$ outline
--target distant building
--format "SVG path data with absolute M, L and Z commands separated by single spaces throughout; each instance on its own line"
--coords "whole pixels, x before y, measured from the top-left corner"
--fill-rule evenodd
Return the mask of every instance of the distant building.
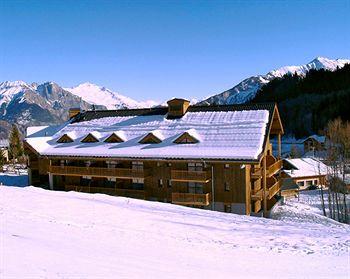
M 0 142 L 0 150 L 3 154 L 3 155 L 5 158 L 6 162 L 9 161 L 9 141 L 6 139 L 1 139 Z
M 325 136 L 313 135 L 311 136 L 310 136 L 303 141 L 304 149 L 304 153 L 312 152 L 323 151 L 325 150 L 326 138 Z
M 304 190 L 313 185 L 316 186 L 325 185 L 326 181 L 327 173 L 327 166 L 320 161 L 313 158 L 297 158 L 293 159 L 283 159 L 283 167 L 282 176 L 286 179 L 292 179 L 298 186 L 300 190 Z
M 29 159 L 29 174 L 32 185 L 47 187 L 54 190 L 78 191 L 93 193 L 100 193 L 158 201 L 239 214 L 267 215 L 268 210 L 276 203 L 276 197 L 279 193 L 281 183 L 279 175 L 283 162 L 279 159 L 281 152 L 281 137 L 283 129 L 277 106 L 272 104 L 201 106 L 190 106 L 189 101 L 181 99 L 168 100 L 168 106 L 143 109 L 91 111 L 80 112 L 76 110 L 71 110 L 71 120 L 62 126 L 30 129 L 25 141 L 25 146 Z M 278 137 L 279 157 L 272 156 L 272 145 L 269 138 L 273 136 Z

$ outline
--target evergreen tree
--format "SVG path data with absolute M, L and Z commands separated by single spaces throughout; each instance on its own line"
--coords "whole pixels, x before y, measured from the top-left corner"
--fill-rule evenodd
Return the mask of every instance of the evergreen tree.
M 20 131 L 19 131 L 17 126 L 14 124 L 13 124 L 9 140 L 9 151 L 13 161 L 14 161 L 22 156 L 23 156 L 24 152 Z

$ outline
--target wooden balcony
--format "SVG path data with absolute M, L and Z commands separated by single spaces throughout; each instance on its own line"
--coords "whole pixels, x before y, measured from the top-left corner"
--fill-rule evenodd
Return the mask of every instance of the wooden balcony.
M 253 191 L 255 190 L 253 190 L 251 194 L 251 198 L 253 201 L 257 201 L 260 200 L 260 202 L 263 198 L 263 190 L 262 188 L 258 190 Z
M 137 170 L 129 168 L 106 168 L 86 167 L 64 166 L 49 166 L 49 172 L 56 175 L 80 176 L 104 177 L 112 177 L 122 179 L 144 178 L 149 175 L 149 170 Z
M 208 206 L 210 203 L 210 193 L 203 194 L 185 193 L 172 193 L 172 203 L 176 204 L 185 205 L 189 205 Z
M 274 178 L 275 179 L 271 179 L 271 186 L 267 185 L 267 187 L 265 195 L 269 200 L 275 195 L 279 192 L 282 184 L 281 180 L 278 180 Z M 263 188 L 262 188 L 258 190 L 252 190 L 251 197 L 252 200 L 255 201 L 262 201 L 264 196 L 263 192 L 264 194 Z
M 276 161 L 267 167 L 267 177 L 270 177 L 274 175 L 279 172 L 282 168 L 282 160 L 278 160 Z
M 281 188 L 281 180 L 279 180 L 275 182 L 272 186 L 268 188 L 268 191 L 267 196 L 269 200 L 279 192 Z
M 176 170 L 171 170 L 171 180 L 181 182 L 189 182 L 208 183 L 210 180 L 210 175 L 208 171 L 196 171 Z
M 258 170 L 253 170 L 255 171 L 251 173 L 251 179 L 253 180 L 257 180 L 262 178 L 262 170 L 260 169 L 256 169 Z
M 106 194 L 110 195 L 127 197 L 139 199 L 145 199 L 145 191 L 143 190 L 126 189 L 116 188 L 99 187 L 87 186 L 70 185 L 66 185 L 65 188 L 66 191 L 72 191 L 90 193 L 97 193 Z

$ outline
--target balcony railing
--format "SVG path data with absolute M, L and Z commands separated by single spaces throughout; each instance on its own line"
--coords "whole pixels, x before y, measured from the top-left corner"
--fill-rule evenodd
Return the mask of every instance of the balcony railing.
M 53 174 L 61 175 L 80 176 L 106 177 L 111 177 L 123 179 L 141 178 L 145 178 L 149 174 L 149 170 L 139 170 L 128 168 L 108 168 L 86 167 L 64 166 L 49 166 L 49 172 Z
M 171 170 L 171 180 L 181 182 L 193 182 L 206 183 L 210 181 L 210 176 L 209 172 L 205 171 L 195 171 L 177 170 Z
M 258 190 L 253 191 L 255 190 L 253 190 L 251 195 L 251 199 L 255 201 L 260 200 L 264 199 L 263 198 L 263 190 L 262 188 Z
M 70 185 L 66 185 L 65 188 L 66 191 L 73 191 L 91 193 L 97 193 L 106 194 L 110 195 L 127 197 L 139 199 L 145 199 L 145 191 L 143 190 L 128 189 L 114 188 L 101 187 L 87 186 Z
M 268 188 L 268 199 L 270 199 L 274 196 L 280 191 L 281 185 L 281 180 L 279 180 L 275 182 L 272 186 Z
M 275 162 L 269 166 L 268 165 L 267 172 L 267 176 L 270 177 L 274 175 L 280 170 L 282 169 L 282 160 L 279 160 Z
M 185 205 L 189 205 L 208 206 L 210 203 L 210 193 L 203 194 L 185 193 L 172 193 L 172 203 L 176 204 Z

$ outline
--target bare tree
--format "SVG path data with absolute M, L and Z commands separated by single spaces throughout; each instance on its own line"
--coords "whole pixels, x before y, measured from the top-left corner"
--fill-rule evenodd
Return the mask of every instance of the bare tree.
M 347 192 L 345 180 L 346 180 L 346 166 L 349 165 L 350 159 L 350 122 L 344 122 L 340 119 L 336 119 L 329 122 L 327 126 L 327 131 L 326 131 L 328 140 L 327 147 L 327 163 L 330 167 L 330 171 L 328 174 L 328 197 L 330 217 L 341 222 L 349 223 L 349 218 L 347 210 L 346 197 Z

